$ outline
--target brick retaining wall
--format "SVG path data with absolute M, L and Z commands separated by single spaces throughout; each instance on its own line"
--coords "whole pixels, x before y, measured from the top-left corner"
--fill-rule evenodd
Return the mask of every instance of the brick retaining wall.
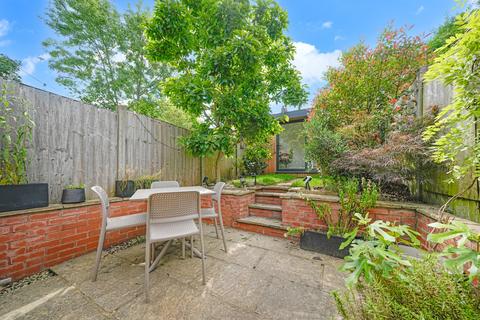
M 62 262 L 95 250 L 98 241 L 101 219 L 101 209 L 97 200 L 75 205 L 55 205 L 45 208 L 0 213 L 0 279 L 10 277 L 15 280 L 46 269 Z M 370 210 L 370 216 L 374 219 L 380 219 L 408 225 L 420 232 L 422 244 L 425 249 L 432 249 L 425 240 L 430 229 L 427 224 L 436 221 L 436 207 L 419 204 L 379 201 L 376 207 Z M 281 196 L 282 210 L 282 224 L 286 226 L 301 226 L 311 229 L 326 229 L 325 224 L 319 219 L 301 193 L 286 193 Z M 237 219 L 249 216 L 249 205 L 255 202 L 255 192 L 251 190 L 225 190 L 222 196 L 222 208 L 224 224 L 230 227 L 237 227 Z M 134 202 L 114 197 L 111 201 L 111 216 L 120 216 L 143 212 L 147 209 L 146 202 Z M 107 233 L 105 248 L 146 233 L 145 227 L 135 227 Z M 308 197 L 316 201 L 329 204 L 335 214 L 340 208 L 337 197 L 324 195 L 308 195 Z M 281 237 L 284 231 L 251 225 L 249 231 Z M 202 207 L 211 207 L 212 203 L 210 196 L 203 196 Z M 479 224 L 457 218 L 476 230 L 480 230 Z

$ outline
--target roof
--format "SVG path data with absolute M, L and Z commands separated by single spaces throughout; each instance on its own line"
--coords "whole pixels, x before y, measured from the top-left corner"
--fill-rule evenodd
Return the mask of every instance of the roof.
M 311 109 L 309 108 L 307 109 L 302 109 L 285 112 L 274 114 L 272 115 L 276 118 L 278 118 L 285 115 L 291 120 L 298 120 L 307 118 L 308 114 L 309 114 Z

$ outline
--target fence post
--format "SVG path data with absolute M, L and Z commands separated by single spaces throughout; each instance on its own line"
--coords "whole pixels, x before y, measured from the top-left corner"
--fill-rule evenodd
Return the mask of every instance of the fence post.
M 125 160 L 126 152 L 126 141 L 127 119 L 127 107 L 123 105 L 119 105 L 117 108 L 117 166 L 116 179 L 119 180 L 123 179 L 125 175 L 125 168 L 126 158 Z

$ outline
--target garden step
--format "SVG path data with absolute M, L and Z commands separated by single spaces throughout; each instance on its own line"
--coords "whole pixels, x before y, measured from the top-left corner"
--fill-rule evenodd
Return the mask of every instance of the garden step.
M 269 204 L 259 203 L 249 204 L 249 212 L 250 216 L 262 217 L 271 218 L 281 219 L 282 206 Z
M 266 186 L 262 187 L 261 191 L 264 192 L 282 193 L 287 193 L 290 188 L 290 186 Z
M 284 194 L 283 193 L 273 192 L 264 192 L 257 191 L 255 194 L 256 203 L 268 204 L 275 205 L 281 205 L 282 200 L 281 200 L 280 196 Z
M 283 237 L 285 232 L 287 231 L 287 227 L 283 226 L 280 219 L 260 217 L 252 216 L 239 219 L 235 222 L 234 227 L 240 229 L 247 231 L 258 233 L 271 236 L 279 237 Z

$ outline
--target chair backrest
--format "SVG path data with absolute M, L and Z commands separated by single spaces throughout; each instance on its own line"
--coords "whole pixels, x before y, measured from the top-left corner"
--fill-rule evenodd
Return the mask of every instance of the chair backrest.
M 151 185 L 151 189 L 161 188 L 165 188 L 180 187 L 180 184 L 176 181 L 153 181 Z
M 217 182 L 214 187 L 214 191 L 215 193 L 216 194 L 212 195 L 212 199 L 220 203 L 221 199 L 221 194 L 225 185 L 225 183 L 223 182 Z
M 148 221 L 165 222 L 178 221 L 195 218 L 199 216 L 201 206 L 200 201 L 200 193 L 196 191 L 180 191 L 182 192 L 162 193 L 155 193 L 150 195 L 148 201 Z
M 104 189 L 102 187 L 98 186 L 95 186 L 91 187 L 91 190 L 95 192 L 98 196 L 100 198 L 102 210 L 102 215 L 104 219 L 108 218 L 109 216 L 109 203 L 108 196 Z

